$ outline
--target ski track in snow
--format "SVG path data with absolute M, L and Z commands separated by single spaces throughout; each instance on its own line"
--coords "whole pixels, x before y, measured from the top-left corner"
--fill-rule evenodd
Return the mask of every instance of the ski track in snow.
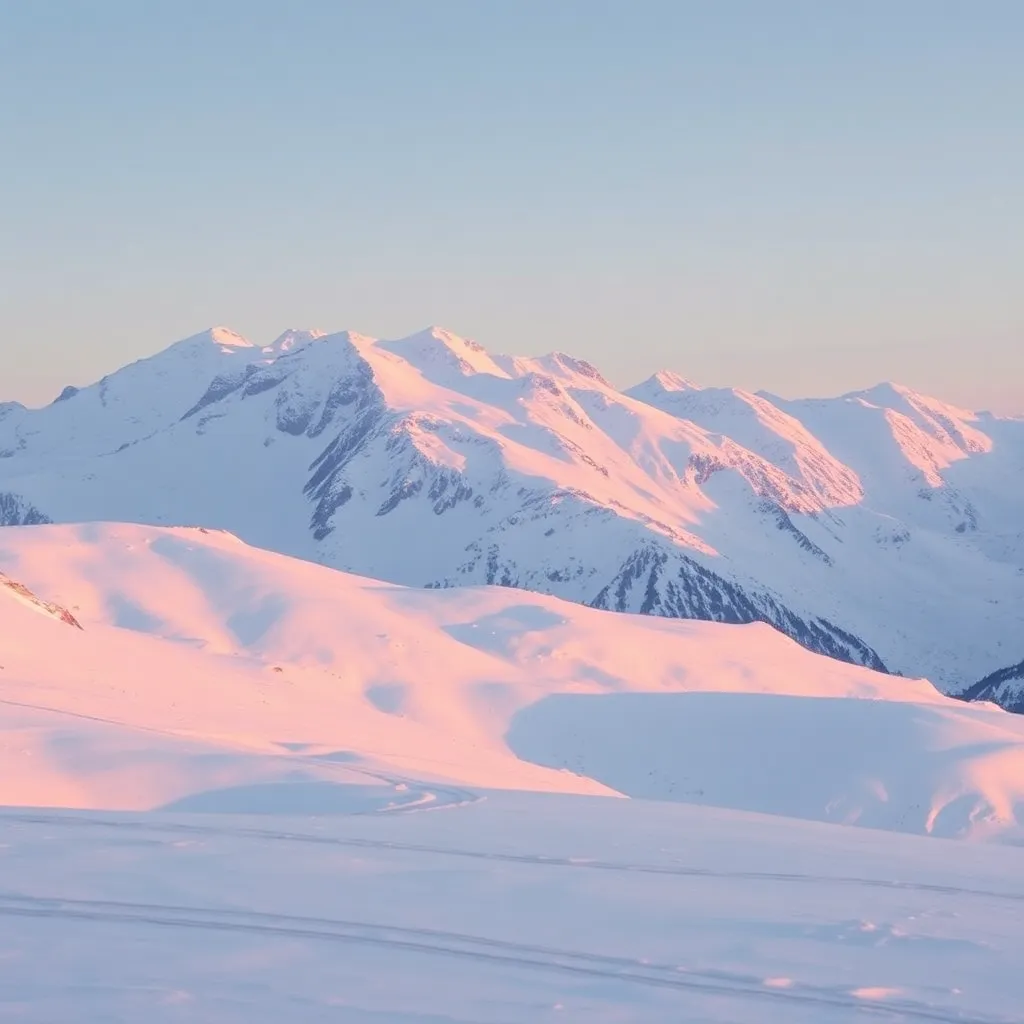
M 403 814 L 450 809 L 465 806 L 485 798 L 470 789 L 432 783 L 428 786 L 421 781 L 411 777 L 375 771 L 351 763 L 339 764 L 328 759 L 292 753 L 287 759 L 289 764 L 314 766 L 329 772 L 343 772 L 360 776 L 388 786 L 404 794 L 401 800 L 394 799 L 387 805 L 367 811 L 347 811 L 348 816 Z M 175 739 L 193 739 L 189 734 L 166 729 L 133 725 L 112 717 L 85 714 L 36 703 L 0 698 L 0 705 L 26 709 L 107 725 L 124 727 Z
M 889 1019 L 934 1021 L 940 1024 L 1019 1024 L 1024 1018 L 994 1017 L 947 1010 L 904 999 L 864 1002 L 863 990 L 846 991 L 791 981 L 784 987 L 774 987 L 761 978 L 710 971 L 697 971 L 685 967 L 505 941 L 432 929 L 415 929 L 365 922 L 186 906 L 19 896 L 0 893 L 0 916 L 185 929 L 279 935 L 318 941 L 356 943 L 428 955 L 479 961 L 628 982 L 632 984 L 788 1005 L 808 1005 L 831 1009 L 855 1009 L 865 1015 Z
M 500 852 L 365 838 L 306 834 L 298 832 L 238 826 L 202 825 L 196 823 L 116 820 L 77 812 L 71 815 L 1 810 L 0 821 L 28 825 L 43 825 L 64 829 L 86 829 L 94 827 L 119 831 L 212 837 L 226 837 L 264 842 L 293 843 L 406 853 L 425 854 L 489 862 L 498 862 L 539 867 L 712 879 L 806 885 L 835 885 L 982 898 L 1016 903 L 1024 901 L 1024 893 L 916 882 L 909 880 L 890 880 L 853 876 L 775 872 L 721 870 L 672 864 L 667 865 Z M 350 816 L 362 816 L 361 812 L 353 812 Z
M 719 1023 L 873 1019 L 951 1024 L 1024 1024 L 1017 961 L 1024 907 L 1014 850 L 812 823 L 837 821 L 907 832 L 1024 844 L 1024 719 L 945 699 L 925 679 L 890 677 L 859 665 L 929 674 L 946 690 L 979 678 L 975 694 L 1016 707 L 1024 598 L 1024 421 L 971 413 L 890 384 L 824 401 L 789 401 L 727 388 L 700 388 L 668 372 L 624 393 L 571 357 L 503 358 L 437 328 L 397 341 L 291 331 L 263 349 L 222 328 L 186 340 L 37 411 L 6 405 L 0 416 L 0 686 L 0 787 L 12 806 L 0 819 L 0 1013 L 36 1019 L 147 1019 L 137 994 L 196 987 L 209 1017 L 219 997 L 249 1005 L 242 1019 L 303 1019 L 303 1007 L 334 1015 L 337 977 L 374 1019 L 395 1020 L 407 994 L 417 1020 L 552 1020 L 566 992 L 577 1004 L 560 1019 L 673 1023 L 690 1007 Z M 705 803 L 716 809 L 605 799 L 618 795 Z M 696 617 L 750 623 L 732 626 L 677 621 Z M 425 591 L 351 576 L 338 566 Z

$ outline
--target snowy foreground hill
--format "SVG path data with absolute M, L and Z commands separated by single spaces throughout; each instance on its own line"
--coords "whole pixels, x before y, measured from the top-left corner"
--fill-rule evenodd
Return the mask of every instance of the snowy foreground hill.
M 249 546 L 228 533 L 114 524 L 0 529 L 0 986 L 0 1019 L 43 1021 L 402 1024 L 567 1022 L 839 1024 L 873 1020 L 1022 1024 L 1024 981 L 1017 966 L 1024 925 L 1020 848 L 1024 835 L 1024 719 L 989 705 L 951 701 L 923 680 L 901 679 L 811 653 L 764 624 L 730 625 L 608 613 L 540 594 L 493 586 L 428 591 L 389 585 Z
M 508 587 L 409 590 L 250 547 L 228 533 L 110 524 L 6 528 L 0 532 L 0 611 L 3 618 L 3 716 L 9 741 L 0 754 L 0 803 L 129 809 L 251 809 L 286 793 L 289 800 L 335 799 L 334 782 L 358 783 L 386 801 L 461 800 L 464 787 L 634 796 L 951 837 L 1024 839 L 1024 719 L 989 705 L 971 705 L 943 696 L 926 681 L 897 678 L 813 654 L 764 624 L 730 625 L 615 614 Z M 395 798 L 394 779 L 410 788 Z
M 849 661 L 931 680 L 955 693 L 1024 657 L 1024 421 L 970 413 L 890 384 L 831 400 L 791 402 L 732 389 L 702 389 L 668 372 L 621 393 L 587 363 L 559 354 L 536 358 L 493 356 L 478 345 L 436 328 L 396 342 L 292 330 L 263 348 L 221 327 L 178 343 L 80 390 L 70 387 L 46 409 L 0 405 L 0 523 L 111 520 L 227 529 L 253 544 L 404 585 L 441 587 L 497 582 L 619 611 L 732 622 L 767 621 L 810 649 Z

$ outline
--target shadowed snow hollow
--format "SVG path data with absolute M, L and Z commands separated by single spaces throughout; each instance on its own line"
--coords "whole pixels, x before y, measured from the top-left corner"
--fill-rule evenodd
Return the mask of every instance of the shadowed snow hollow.
M 1024 734 L 1013 717 L 977 708 L 846 698 L 794 697 L 775 694 L 692 693 L 670 694 L 555 695 L 519 712 L 508 735 L 511 748 L 522 757 L 592 777 L 632 797 L 678 801 L 950 837 L 998 834 L 1024 817 Z

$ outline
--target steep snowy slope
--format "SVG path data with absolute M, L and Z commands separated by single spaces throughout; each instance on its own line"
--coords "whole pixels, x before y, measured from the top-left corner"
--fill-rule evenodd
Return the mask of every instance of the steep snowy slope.
M 1022 625 L 1021 580 L 1024 575 L 1024 420 L 967 412 L 891 383 L 832 399 L 791 401 L 729 389 L 701 388 L 668 374 L 660 374 L 629 392 L 708 429 L 739 439 L 830 497 L 831 511 L 819 519 L 828 526 L 826 540 L 809 523 L 802 526 L 829 555 L 842 580 L 844 612 L 835 614 L 850 628 L 874 640 L 891 668 L 906 671 L 906 659 L 890 652 L 917 638 L 933 644 L 933 654 L 916 663 L 953 691 L 965 689 L 967 665 L 993 665 L 1000 653 L 1014 653 L 1012 638 Z M 891 623 L 890 638 L 882 642 L 871 617 Z M 958 651 L 948 650 L 940 635 L 956 637 Z M 772 579 L 772 566 L 765 566 L 764 576 Z M 756 564 L 757 554 L 752 552 L 747 564 Z M 784 594 L 792 587 L 778 584 Z
M 76 456 L 103 455 L 144 439 L 174 423 L 214 379 L 224 382 L 241 382 L 255 365 L 272 362 L 277 356 L 318 336 L 315 332 L 288 331 L 270 346 L 260 348 L 228 329 L 219 326 L 179 342 L 155 356 L 135 362 L 88 388 L 67 387 L 42 417 L 22 408 L 0 420 L 0 457 L 10 457 L 21 452 L 52 456 L 61 461 Z
M 649 797 L 946 836 L 1024 838 L 1024 718 L 942 697 L 927 681 L 900 679 L 812 654 L 764 624 L 726 625 L 614 614 L 509 588 L 405 589 L 246 546 L 230 534 L 193 529 L 93 524 L 8 528 L 0 533 L 0 570 L 69 613 L 83 628 L 0 586 L 0 803 L 125 809 L 363 811 L 473 801 L 475 787 Z
M 0 418 L 0 522 L 119 520 L 228 529 L 254 544 L 402 584 L 436 587 L 499 582 L 613 610 L 733 622 L 766 621 L 816 651 L 849 661 L 931 679 L 955 692 L 1017 657 L 1016 637 L 1024 630 L 1024 422 L 970 414 L 890 385 L 829 401 L 792 403 L 728 389 L 701 389 L 667 372 L 623 394 L 589 364 L 560 353 L 536 358 L 493 356 L 476 344 L 435 327 L 400 341 L 380 341 L 359 335 L 291 332 L 264 349 L 219 329 L 178 344 L 38 411 L 14 407 Z
M 981 418 L 893 384 L 883 384 L 866 391 L 852 393 L 838 399 L 786 402 L 777 398 L 772 401 L 806 424 L 835 454 L 856 471 L 864 485 L 868 504 L 895 514 L 915 525 L 954 530 L 960 534 L 973 533 L 978 529 L 977 515 L 969 496 L 947 482 L 950 470 L 959 463 L 973 461 L 973 468 L 989 474 L 996 468 L 990 464 L 995 447 L 993 439 L 979 428 Z M 1020 456 L 1021 429 L 1017 431 L 1016 445 L 1009 436 L 998 457 Z M 1022 491 L 1015 481 L 1005 481 L 1008 494 Z
M 1024 660 L 1017 664 L 991 673 L 966 690 L 963 696 L 970 700 L 981 700 L 994 702 L 1014 712 L 1024 713 Z

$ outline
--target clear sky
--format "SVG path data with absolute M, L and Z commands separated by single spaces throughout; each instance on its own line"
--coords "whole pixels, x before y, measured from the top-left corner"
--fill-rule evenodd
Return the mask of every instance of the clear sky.
M 832 394 L 891 378 L 967 405 L 1024 413 L 1024 8 L 1020 0 L 752 0 L 619 0 L 364 0 L 360 3 L 203 0 L 0 0 L 0 398 L 38 403 L 214 323 L 267 342 L 290 325 L 399 336 L 436 322 L 496 350 L 529 353 L 561 348 L 593 361 L 623 386 L 666 366 L 707 384 L 731 383 L 786 394 Z

